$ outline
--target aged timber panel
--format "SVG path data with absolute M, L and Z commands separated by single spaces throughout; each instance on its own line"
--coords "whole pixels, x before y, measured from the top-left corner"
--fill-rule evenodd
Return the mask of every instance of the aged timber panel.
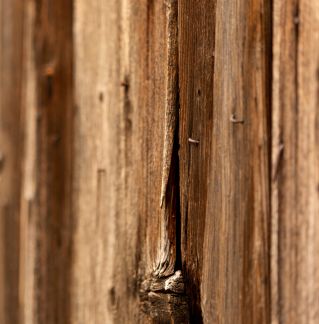
M 176 187 L 170 175 L 163 205 L 160 207 L 163 161 L 165 118 L 165 103 L 174 90 L 172 103 L 177 95 L 177 88 L 169 85 L 174 83 L 174 77 L 170 71 L 168 62 L 169 54 L 168 39 L 173 35 L 172 44 L 177 40 L 176 28 L 177 18 L 171 10 L 177 9 L 177 1 L 101 1 L 89 2 L 75 1 L 74 26 L 75 52 L 75 98 L 76 108 L 74 138 L 75 142 L 73 198 L 75 222 L 73 280 L 72 320 L 77 323 L 120 323 L 136 323 L 170 317 L 169 303 L 160 295 L 159 303 L 168 309 L 167 313 L 155 309 L 152 297 L 157 296 L 149 285 L 151 281 L 174 273 L 176 260 L 175 232 L 176 206 L 177 202 Z M 178 167 L 175 158 L 170 169 Z M 173 26 L 168 23 L 169 18 L 176 22 Z M 175 73 L 177 67 L 171 66 Z
M 272 310 L 272 323 L 317 323 L 319 319 L 319 240 L 318 236 L 319 226 L 319 196 L 318 192 L 319 174 L 319 147 L 319 123 L 319 3 L 315 0 L 307 1 L 296 0 L 287 2 L 274 1 L 273 49 L 273 71 L 272 160 Z
M 19 228 L 20 224 L 19 220 L 21 173 L 22 135 L 22 124 L 23 116 L 21 108 L 22 98 L 22 69 L 23 63 L 22 56 L 23 34 L 23 2 L 16 0 L 10 1 L 0 0 L 0 47 L 0 322 L 5 324 L 18 323 L 19 317 Z
M 313 323 L 319 322 L 319 226 L 318 173 L 319 45 L 319 5 L 317 0 L 193 0 L 90 0 L 0 0 L 0 322 L 5 324 L 70 323 Z
M 73 45 L 72 24 L 72 1 L 29 0 L 24 2 L 24 31 L 25 35 L 24 50 L 24 98 L 23 109 L 25 113 L 25 144 L 23 164 L 23 184 L 21 200 L 21 238 L 20 251 L 21 257 L 20 286 L 22 307 L 21 323 L 70 323 L 70 272 L 72 268 L 72 252 L 71 247 L 73 228 L 71 208 L 72 160 L 73 81 L 72 50 Z
M 180 104 L 179 127 L 180 157 L 180 189 L 181 211 L 181 250 L 183 266 L 185 273 L 187 285 L 187 292 L 190 297 L 192 319 L 198 323 L 202 322 L 200 289 L 203 259 L 203 244 L 206 212 L 207 192 L 209 180 L 209 165 L 211 161 L 211 154 L 213 123 L 213 96 L 215 25 L 215 2 L 210 0 L 206 1 L 180 1 L 178 14 L 179 32 L 179 92 Z
M 212 1 L 180 2 L 179 20 L 180 48 L 179 56 L 180 94 L 180 141 L 182 236 L 182 258 L 190 293 L 194 296 L 191 313 L 197 322 L 214 323 L 269 323 L 270 306 L 269 263 L 269 238 L 268 225 L 270 213 L 269 184 L 269 159 L 270 75 L 271 53 L 270 24 L 271 10 L 269 1 L 253 0 L 249 1 Z M 199 140 L 197 144 L 188 138 Z

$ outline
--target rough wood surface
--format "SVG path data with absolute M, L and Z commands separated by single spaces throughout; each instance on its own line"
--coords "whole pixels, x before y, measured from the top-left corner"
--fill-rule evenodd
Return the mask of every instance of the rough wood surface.
M 0 324 L 169 323 L 299 323 L 319 323 L 319 219 L 318 180 L 319 38 L 319 5 L 317 0 L 198 0 L 194 1 L 182 0 L 0 0 Z
M 71 206 L 72 164 L 73 84 L 72 58 L 73 54 L 72 27 L 72 1 L 30 0 L 23 2 L 25 40 L 24 45 L 24 76 L 25 88 L 23 107 L 25 114 L 25 136 L 26 142 L 23 158 L 23 186 L 21 192 L 21 218 L 20 243 L 21 265 L 20 269 L 21 285 L 20 290 L 23 307 L 21 314 L 21 323 L 70 323 L 70 275 L 72 268 L 72 252 L 71 247 L 73 228 Z
M 200 285 L 201 281 L 203 257 L 203 244 L 205 224 L 205 215 L 209 175 L 208 171 L 211 155 L 211 149 L 213 125 L 213 91 L 214 63 L 215 1 L 209 1 L 195 2 L 185 1 L 179 3 L 178 19 L 179 39 L 179 86 L 180 108 L 179 123 L 180 165 L 181 235 L 181 252 L 187 292 L 191 297 L 191 316 L 194 322 L 202 323 Z M 192 142 L 194 139 L 198 144 Z
M 180 62 L 179 66 L 181 111 L 180 118 L 181 172 L 182 257 L 189 294 L 193 295 L 191 316 L 198 322 L 213 323 L 269 323 L 270 302 L 269 267 L 269 235 L 268 226 L 270 214 L 269 205 L 269 145 L 270 87 L 271 9 L 268 1 L 253 0 L 249 1 L 220 1 L 180 2 L 179 21 Z M 189 138 L 200 141 L 197 146 Z
M 319 175 L 318 170 L 319 92 L 319 3 L 315 0 L 306 1 L 300 0 L 283 2 L 278 1 L 274 3 L 273 48 L 273 68 L 272 165 L 272 323 L 319 323 L 319 240 L 318 236 L 319 224 L 319 201 L 318 191 Z
M 19 0 L 7 1 L 1 0 L 0 3 L 0 322 L 5 324 L 18 323 L 19 319 L 19 230 L 20 222 L 19 213 L 20 197 L 21 175 L 21 165 L 20 160 L 23 148 L 21 139 L 23 135 L 21 129 L 23 114 L 21 107 L 22 97 L 22 76 L 23 64 L 22 55 L 23 33 L 23 4 Z
M 171 89 L 168 60 L 171 56 L 168 49 L 167 6 L 166 1 L 117 1 L 88 3 L 75 1 L 74 29 L 75 45 L 75 97 L 76 103 L 75 134 L 74 195 L 73 200 L 76 219 L 74 242 L 73 294 L 77 296 L 72 305 L 73 321 L 77 323 L 132 322 L 136 323 L 151 320 L 151 314 L 141 311 L 140 294 L 141 282 L 151 275 L 160 276 L 173 274 L 175 263 L 175 213 L 176 189 L 174 180 L 169 176 L 165 204 L 160 208 L 163 145 L 165 122 L 164 122 L 166 99 L 173 94 L 166 92 Z M 170 104 L 175 100 L 169 98 Z
M 118 317 L 120 322 L 127 322 L 129 315 L 135 321 L 137 313 L 137 303 L 131 302 L 134 286 L 135 254 L 130 252 L 135 248 L 137 216 L 126 217 L 126 205 L 130 203 L 130 196 L 123 197 L 123 179 L 127 179 L 123 163 L 123 147 L 124 143 L 122 135 L 123 126 L 130 132 L 130 116 L 128 116 L 124 126 L 123 111 L 131 109 L 127 96 L 128 81 L 119 66 L 127 49 L 121 47 L 123 36 L 120 32 L 121 28 L 126 32 L 127 25 L 123 27 L 121 19 L 126 13 L 117 1 L 102 1 L 91 3 L 79 0 L 74 2 L 74 29 L 75 99 L 75 142 L 73 195 L 74 211 L 76 215 L 74 242 L 74 270 L 72 276 L 72 293 L 79 297 L 72 300 L 72 321 L 76 323 L 87 323 L 91 321 L 95 323 L 113 323 L 113 319 Z M 127 221 L 131 221 L 130 226 L 131 236 L 127 232 Z M 131 289 L 128 297 L 127 292 L 127 283 Z M 127 309 L 118 315 L 118 309 Z M 126 259 L 126 253 L 130 253 L 129 259 Z

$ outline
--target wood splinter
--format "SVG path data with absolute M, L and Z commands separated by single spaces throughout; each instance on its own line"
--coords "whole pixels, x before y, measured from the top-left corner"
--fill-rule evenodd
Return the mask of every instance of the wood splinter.
M 165 112 L 164 141 L 163 152 L 161 193 L 160 202 L 160 207 L 163 208 L 167 188 L 168 180 L 170 172 L 172 156 L 173 152 L 174 140 L 178 115 L 177 95 L 178 91 L 177 80 L 178 56 L 177 39 L 178 39 L 177 22 L 177 0 L 165 0 L 166 12 L 166 28 L 167 48 L 166 53 L 167 57 L 166 76 Z

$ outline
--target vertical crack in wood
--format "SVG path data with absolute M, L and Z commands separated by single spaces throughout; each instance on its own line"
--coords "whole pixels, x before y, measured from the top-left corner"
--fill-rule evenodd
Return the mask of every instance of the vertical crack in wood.
M 148 315 L 156 323 L 189 323 L 189 315 L 188 302 L 184 287 L 184 281 L 181 270 L 181 235 L 180 212 L 179 163 L 179 102 L 178 79 L 178 39 L 177 20 L 178 0 L 166 0 L 164 3 L 166 11 L 167 58 L 165 112 L 164 140 L 162 172 L 162 181 L 160 203 L 162 217 L 161 222 L 161 232 L 159 252 L 159 256 L 152 274 L 148 275 L 142 283 L 140 289 L 141 310 Z
M 169 177 L 171 166 L 174 142 L 174 138 L 176 127 L 178 111 L 176 103 L 177 101 L 177 84 L 178 47 L 177 17 L 177 0 L 167 0 L 165 1 L 167 17 L 166 29 L 167 37 L 167 65 L 166 82 L 165 115 L 164 145 L 163 150 L 162 183 L 160 205 L 162 209 L 166 194 Z
M 178 116 L 178 105 L 177 101 L 178 95 L 178 82 L 177 78 L 178 72 L 178 43 L 177 20 L 177 12 L 178 4 L 177 0 L 165 0 L 163 3 L 166 13 L 166 71 L 165 80 L 166 84 L 165 95 L 164 141 L 163 149 L 162 172 L 161 195 L 160 199 L 161 215 L 161 225 L 159 243 L 159 252 L 154 269 L 154 275 L 161 277 L 171 275 L 174 271 L 176 256 L 176 198 L 176 189 L 175 176 L 176 170 L 174 170 L 173 155 L 176 139 L 176 128 Z

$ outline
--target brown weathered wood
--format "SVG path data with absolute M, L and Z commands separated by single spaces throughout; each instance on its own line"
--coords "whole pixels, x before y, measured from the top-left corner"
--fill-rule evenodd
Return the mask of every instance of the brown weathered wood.
M 179 117 L 180 169 L 181 229 L 181 255 L 186 278 L 186 289 L 190 297 L 191 315 L 193 321 L 202 322 L 200 285 L 201 281 L 203 256 L 203 244 L 205 224 L 205 213 L 207 198 L 208 172 L 211 150 L 213 123 L 213 87 L 214 63 L 215 1 L 209 1 L 195 2 L 185 1 L 179 3 L 179 63 L 180 113 Z M 199 142 L 197 145 L 194 140 Z
M 197 322 L 214 323 L 269 323 L 270 304 L 268 223 L 270 215 L 269 182 L 269 138 L 270 94 L 271 10 L 269 1 L 220 1 L 180 2 L 179 21 L 180 62 L 179 66 L 181 111 L 180 116 L 182 244 L 183 269 L 186 273 L 188 292 L 192 298 L 192 315 Z M 189 138 L 200 141 L 196 146 Z
M 166 175 L 162 163 L 165 122 L 165 106 L 173 104 L 170 82 L 174 82 L 170 75 L 168 40 L 167 5 L 165 1 L 114 1 L 104 3 L 85 3 L 81 1 L 75 1 L 75 84 L 77 109 L 75 123 L 74 209 L 77 221 L 74 242 L 75 253 L 73 279 L 73 291 L 77 298 L 73 300 L 73 320 L 78 323 L 131 322 L 148 321 L 153 315 L 142 311 L 143 305 L 140 301 L 141 283 L 150 276 L 174 275 L 175 260 L 175 226 L 177 191 L 174 179 L 169 176 L 164 205 L 160 206 L 162 177 Z M 171 166 L 176 167 L 175 157 Z
M 91 316 L 93 305 L 99 305 L 103 300 L 100 296 L 108 296 L 109 309 L 100 307 L 95 314 L 96 322 L 105 318 L 116 321 L 142 320 L 143 315 L 140 311 L 144 303 L 139 301 L 140 285 L 147 278 L 173 275 L 176 265 L 176 219 L 178 215 L 178 174 L 177 147 L 172 142 L 174 135 L 173 125 L 166 124 L 171 120 L 177 95 L 176 80 L 177 68 L 175 55 L 177 38 L 176 31 L 176 18 L 177 1 L 146 1 L 138 3 L 116 1 L 111 4 L 94 7 L 79 2 L 76 6 L 75 24 L 76 46 L 76 96 L 78 111 L 76 122 L 76 161 L 81 161 L 82 165 L 75 169 L 75 187 L 79 190 L 74 200 L 80 224 L 75 237 L 75 245 L 79 255 L 75 260 L 75 289 L 79 292 L 82 317 Z M 80 256 L 87 250 L 94 249 L 95 244 L 112 245 L 113 249 L 106 251 L 102 249 L 100 258 L 104 260 L 106 273 L 96 267 L 96 257 L 84 263 Z M 98 193 L 98 169 L 104 178 L 103 193 Z M 100 271 L 98 288 L 87 278 L 96 277 L 96 271 Z M 160 207 L 162 178 L 166 197 Z M 95 24 L 99 24 L 100 33 L 90 33 Z M 171 145 L 174 145 L 174 157 L 170 156 Z M 91 219 L 93 214 L 99 219 L 99 223 Z M 95 228 L 98 224 L 101 233 L 97 234 Z M 92 142 L 90 138 L 98 138 L 97 143 Z M 146 319 L 154 315 L 146 312 Z M 99 204 L 103 204 L 99 215 Z M 87 105 L 97 108 L 87 109 Z M 168 146 L 163 145 L 166 138 Z M 129 312 L 120 312 L 127 308 Z M 93 180 L 88 184 L 88 177 Z M 86 87 L 89 81 L 91 88 Z M 165 111 L 169 113 L 165 119 Z
M 19 0 L 8 1 L 0 0 L 0 64 L 0 322 L 5 324 L 18 323 L 20 303 L 19 298 L 19 231 L 20 221 L 19 217 L 21 174 L 21 156 L 23 147 L 22 145 L 23 133 L 22 135 L 23 114 L 21 109 L 22 95 L 22 71 L 23 64 L 22 55 L 23 33 L 23 4 Z
M 272 323 L 317 323 L 319 319 L 319 241 L 318 237 L 319 223 L 319 208 L 318 185 L 319 181 L 318 164 L 318 147 L 319 75 L 319 3 L 315 0 L 308 1 L 297 0 L 283 2 L 277 1 L 274 5 L 273 44 L 273 83 L 272 148 L 272 303 Z
M 72 163 L 73 91 L 72 42 L 72 1 L 37 1 L 29 0 L 24 2 L 25 39 L 24 56 L 25 66 L 24 70 L 25 92 L 24 100 L 26 145 L 24 150 L 23 175 L 23 188 L 21 198 L 21 218 L 23 226 L 21 226 L 21 291 L 24 307 L 21 315 L 23 323 L 70 323 L 71 280 L 70 275 L 72 268 L 72 239 L 73 227 L 71 205 Z
M 317 146 L 319 95 L 319 5 L 316 0 L 233 0 L 111 0 L 107 1 L 57 0 L 0 0 L 0 103 L 0 324 L 84 323 L 317 323 L 319 319 L 319 249 L 318 150 Z
M 121 50 L 121 9 L 120 2 L 114 1 L 92 3 L 80 1 L 74 1 L 74 29 L 75 99 L 76 109 L 74 135 L 75 142 L 73 198 L 76 221 L 74 240 L 74 264 L 72 276 L 73 294 L 78 297 L 72 300 L 72 320 L 77 323 L 100 323 L 104 322 L 113 323 L 113 318 L 117 313 L 119 308 L 128 310 L 119 314 L 125 323 L 129 314 L 134 320 L 136 312 L 127 303 L 131 297 L 126 297 L 126 286 L 134 266 L 127 268 L 123 254 L 128 248 L 126 244 L 126 219 L 123 214 L 125 202 L 121 185 L 124 174 L 120 172 L 123 167 L 122 145 L 121 134 L 123 130 L 122 108 L 130 109 L 130 102 L 124 104 L 125 87 L 120 84 L 126 81 L 120 74 Z M 130 228 L 133 232 L 132 239 L 136 237 L 134 228 Z M 115 259 L 120 265 L 114 264 Z M 117 260 L 116 255 L 122 255 Z M 127 124 L 131 122 L 128 117 Z

